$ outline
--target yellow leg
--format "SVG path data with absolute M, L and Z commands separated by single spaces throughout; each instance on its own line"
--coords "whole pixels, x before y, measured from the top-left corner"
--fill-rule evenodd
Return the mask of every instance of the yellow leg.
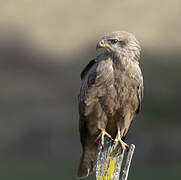
M 128 146 L 123 140 L 122 142 L 121 137 L 120 128 L 118 128 L 118 132 L 116 138 L 114 139 L 114 143 L 119 142 L 122 150 L 123 151 L 125 147 L 128 148 L 129 148 L 129 144 Z
M 106 136 L 112 140 L 113 140 L 111 136 L 111 135 L 108 134 L 105 130 L 106 129 L 101 129 L 101 133 L 99 135 L 96 139 L 96 142 L 100 141 L 98 140 L 101 139 L 101 144 L 103 148 L 104 146 L 104 136 Z

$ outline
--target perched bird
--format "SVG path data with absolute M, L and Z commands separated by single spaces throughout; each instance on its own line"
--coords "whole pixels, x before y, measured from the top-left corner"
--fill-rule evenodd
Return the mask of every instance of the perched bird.
M 127 135 L 127 133 L 133 119 L 139 111 L 141 106 L 141 102 L 143 97 L 143 77 L 139 65 L 139 61 L 141 48 L 139 43 L 133 34 L 123 31 L 115 31 L 105 35 L 97 44 L 97 49 L 103 48 L 103 52 L 97 57 L 89 62 L 88 64 L 81 73 L 81 85 L 80 92 L 78 97 L 79 101 L 79 116 L 80 114 L 79 124 L 80 138 L 82 146 L 82 153 L 78 170 L 78 177 L 81 178 L 87 177 L 90 173 L 94 171 L 96 159 L 97 144 L 94 142 L 100 139 L 103 147 L 104 145 L 104 140 L 105 136 L 114 140 L 114 142 L 119 142 L 122 149 L 129 146 L 121 139 Z

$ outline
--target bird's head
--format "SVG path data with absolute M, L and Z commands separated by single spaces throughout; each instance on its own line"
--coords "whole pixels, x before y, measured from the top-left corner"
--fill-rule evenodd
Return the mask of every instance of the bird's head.
M 139 43 L 133 34 L 123 31 L 115 31 L 110 33 L 109 33 L 104 36 L 98 43 L 96 49 L 98 49 L 102 48 L 106 50 L 109 54 L 112 54 L 120 57 L 121 56 L 128 56 L 129 58 L 138 60 L 140 55 L 140 51 L 141 49 Z

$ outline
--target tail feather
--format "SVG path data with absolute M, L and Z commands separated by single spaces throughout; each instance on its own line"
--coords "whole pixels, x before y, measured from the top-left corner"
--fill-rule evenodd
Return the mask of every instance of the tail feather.
M 88 150 L 83 150 L 83 152 L 81 156 L 78 170 L 77 174 L 78 178 L 83 178 L 87 177 L 90 173 L 94 171 L 96 162 L 96 152 Z

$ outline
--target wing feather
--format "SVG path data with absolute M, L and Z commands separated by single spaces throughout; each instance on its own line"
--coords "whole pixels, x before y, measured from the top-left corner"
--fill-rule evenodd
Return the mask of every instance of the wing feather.
M 98 130 L 98 126 L 99 122 L 103 123 L 107 121 L 107 118 L 100 104 L 99 99 L 102 96 L 107 92 L 105 92 L 106 86 L 110 86 L 111 79 L 113 79 L 113 70 L 111 69 L 112 65 L 112 60 L 110 59 L 103 60 L 99 61 L 98 59 L 95 59 L 89 62 L 89 63 L 84 69 L 81 74 L 82 81 L 81 83 L 81 87 L 79 97 L 79 111 L 80 117 L 79 124 L 79 128 L 81 139 L 82 144 L 85 144 L 86 139 L 87 135 L 85 134 L 89 133 L 96 134 L 96 130 Z M 90 132 L 89 128 L 91 128 Z
M 141 109 L 141 105 L 143 97 L 144 89 L 144 87 L 142 83 L 138 86 L 138 95 L 139 105 L 137 110 L 136 113 L 139 113 Z
M 108 86 L 113 82 L 113 75 L 112 60 L 110 59 L 100 61 L 96 59 L 93 60 L 89 62 L 89 63 L 84 69 L 81 74 L 82 81 L 81 86 L 79 97 L 79 101 L 84 101 L 87 105 L 93 102 L 98 100 L 98 97 L 103 96 L 104 92 L 105 93 L 104 89 Z
M 143 81 L 143 77 L 140 67 L 138 66 L 139 64 L 136 66 L 138 68 L 135 68 L 136 72 L 135 78 L 138 84 L 137 89 L 138 102 L 139 101 L 138 107 L 136 111 L 136 113 L 139 113 L 141 109 L 141 104 L 143 99 L 144 89 Z
M 94 59 L 90 61 L 82 71 L 80 77 L 81 75 L 81 80 L 83 80 L 83 79 L 86 75 L 87 73 L 92 67 L 96 62 L 96 59 Z

